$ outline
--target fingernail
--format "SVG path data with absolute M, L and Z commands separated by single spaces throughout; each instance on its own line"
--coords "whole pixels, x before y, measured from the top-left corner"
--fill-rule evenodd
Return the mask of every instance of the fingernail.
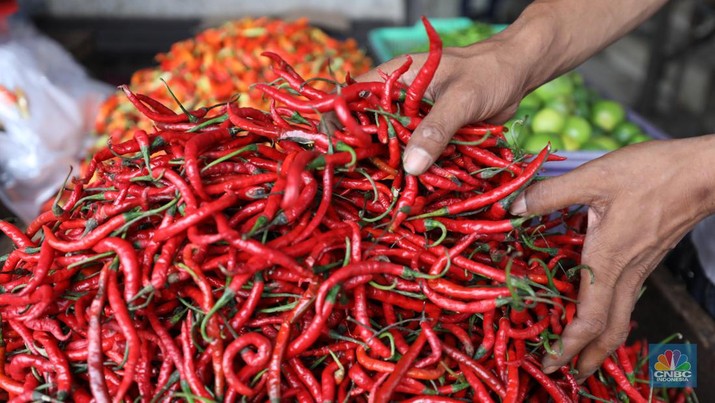
M 578 384 L 581 384 L 585 382 L 589 377 L 595 373 L 595 370 L 590 372 L 586 374 L 578 374 L 575 378 Z
M 550 374 L 558 370 L 559 367 L 557 366 L 547 366 L 543 368 L 543 372 L 546 374 Z
M 510 213 L 514 215 L 520 216 L 525 215 L 527 211 L 525 198 L 526 197 L 522 194 L 515 199 L 511 205 L 510 209 Z
M 432 158 L 425 150 L 415 147 L 417 148 L 411 148 L 406 151 L 403 158 L 405 171 L 409 174 L 414 175 L 419 175 L 425 172 L 430 166 L 433 163 Z
M 558 359 L 561 355 L 561 351 L 555 348 L 552 353 L 547 355 L 543 357 L 542 362 L 542 368 L 545 373 L 550 373 L 556 371 L 561 365 Z

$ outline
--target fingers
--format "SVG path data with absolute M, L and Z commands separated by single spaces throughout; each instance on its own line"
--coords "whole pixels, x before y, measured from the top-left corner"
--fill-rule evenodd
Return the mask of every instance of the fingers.
M 414 175 L 419 175 L 425 172 L 441 154 L 457 130 L 473 120 L 465 106 L 464 94 L 449 87 L 441 95 L 428 114 L 414 131 L 405 149 L 403 157 L 404 170 L 408 173 Z
M 612 255 L 608 253 L 611 248 L 599 240 L 598 235 L 600 228 L 595 227 L 591 237 L 585 240 L 582 263 L 590 267 L 593 272 L 586 270 L 581 270 L 581 279 L 576 317 L 571 323 L 567 325 L 562 335 L 560 354 L 548 355 L 543 359 L 544 372 L 550 373 L 569 363 L 574 356 L 578 354 L 597 337 L 605 331 L 609 323 L 609 310 L 614 294 L 614 288 L 621 272 L 607 257 Z M 593 249 L 598 246 L 598 250 Z
M 581 352 L 576 368 L 578 371 L 577 380 L 582 381 L 595 372 L 606 358 L 625 342 L 630 330 L 630 318 L 642 285 L 645 278 L 636 271 L 626 271 L 616 286 L 613 300 L 610 305 L 610 315 L 606 329 Z
M 515 199 L 510 208 L 511 214 L 522 216 L 547 214 L 556 210 L 578 204 L 590 204 L 594 197 L 595 181 L 601 180 L 589 171 L 582 167 L 571 172 L 536 183 L 527 188 L 524 192 Z
M 558 350 L 559 355 L 548 355 L 543 359 L 544 372 L 548 374 L 555 371 L 560 367 L 569 363 L 571 359 L 586 347 L 596 336 L 601 334 L 607 328 L 609 305 L 604 305 L 604 301 L 610 301 L 614 294 L 613 284 L 602 280 L 597 279 L 601 276 L 596 276 L 591 284 L 592 277 L 589 272 L 584 270 L 581 275 L 581 282 L 579 303 L 576 316 L 563 332 L 561 341 L 562 345 Z

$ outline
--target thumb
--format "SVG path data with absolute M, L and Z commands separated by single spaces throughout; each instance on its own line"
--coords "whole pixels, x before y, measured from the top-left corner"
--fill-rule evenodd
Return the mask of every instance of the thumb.
M 578 204 L 590 205 L 594 197 L 594 184 L 589 179 L 588 173 L 581 169 L 577 169 L 563 175 L 547 179 L 536 183 L 530 186 L 515 199 L 510 208 L 511 214 L 521 216 L 547 214 L 557 210 Z
M 404 170 L 408 173 L 414 175 L 419 175 L 427 171 L 434 162 L 441 154 L 457 130 L 461 127 L 475 120 L 473 117 L 469 116 L 463 102 L 463 94 L 446 92 L 440 95 L 434 105 L 414 131 L 405 149 L 403 157 Z

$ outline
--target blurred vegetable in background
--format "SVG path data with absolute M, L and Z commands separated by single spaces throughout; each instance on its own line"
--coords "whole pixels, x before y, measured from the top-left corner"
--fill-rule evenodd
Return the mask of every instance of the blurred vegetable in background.
M 515 128 L 507 137 L 510 141 L 523 147 L 528 152 L 538 151 L 549 142 L 557 149 L 568 151 L 585 150 L 600 150 L 611 151 L 629 144 L 650 140 L 640 127 L 627 120 L 625 108 L 616 101 L 604 99 L 595 92 L 584 85 L 582 76 L 575 71 L 557 78 L 537 89 L 523 99 L 515 115 L 505 126 Z
M 168 52 L 156 55 L 159 66 L 139 70 L 132 76 L 130 88 L 169 105 L 176 105 L 166 87 L 167 84 L 188 109 L 225 102 L 232 97 L 239 96 L 239 105 L 265 109 L 268 105 L 261 92 L 250 88 L 253 83 L 274 81 L 277 77 L 270 68 L 270 59 L 260 56 L 265 51 L 274 52 L 281 56 L 305 79 L 336 78 L 342 81 L 348 71 L 355 75 L 367 71 L 372 64 L 353 38 L 342 41 L 331 37 L 321 30 L 310 25 L 306 19 L 287 21 L 264 18 L 246 18 L 203 31 L 194 38 L 175 43 Z M 105 102 L 96 122 L 96 132 L 109 136 L 114 143 L 131 137 L 131 132 L 138 127 L 147 130 L 151 128 L 151 122 L 140 115 L 123 96 L 118 92 Z M 106 143 L 107 138 L 103 135 L 98 142 L 100 146 Z M 319 88 L 326 87 L 318 80 L 314 85 Z M 177 106 L 174 111 L 180 112 Z
M 494 35 L 497 31 L 492 25 L 475 21 L 471 26 L 452 32 L 447 32 L 440 35 L 445 46 L 454 46 L 458 47 L 467 46 L 486 39 Z M 410 53 L 428 52 L 428 44 L 424 43 L 410 51 Z

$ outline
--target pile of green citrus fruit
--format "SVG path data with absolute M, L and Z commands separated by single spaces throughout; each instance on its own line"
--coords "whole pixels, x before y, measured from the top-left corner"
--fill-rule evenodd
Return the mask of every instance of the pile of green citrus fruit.
M 646 141 L 651 139 L 635 124 L 627 120 L 626 113 L 622 105 L 617 102 L 599 97 L 595 92 L 584 85 L 582 76 L 577 73 L 570 73 L 559 77 L 539 87 L 523 99 L 515 115 L 506 125 L 510 130 L 506 137 L 512 142 L 522 147 L 528 152 L 539 152 L 549 141 L 555 149 L 568 151 L 587 150 L 611 151 L 626 145 Z

